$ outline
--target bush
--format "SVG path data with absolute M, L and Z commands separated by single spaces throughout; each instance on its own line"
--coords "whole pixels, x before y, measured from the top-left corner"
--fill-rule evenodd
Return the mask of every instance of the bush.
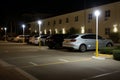
M 101 48 L 99 51 L 100 53 L 107 54 L 112 54 L 114 49 L 116 48 L 114 47 L 103 47 L 105 48 Z
M 120 33 L 112 33 L 109 35 L 110 39 L 112 39 L 114 43 L 118 43 L 120 39 Z
M 113 58 L 116 60 L 120 60 L 120 50 L 113 50 Z

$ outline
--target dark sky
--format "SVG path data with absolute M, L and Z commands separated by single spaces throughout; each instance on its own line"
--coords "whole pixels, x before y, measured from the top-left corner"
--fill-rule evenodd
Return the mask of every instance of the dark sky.
M 120 0 L 1 0 L 0 5 L 0 24 L 5 24 L 8 17 L 9 18 L 17 18 L 21 16 L 22 14 L 27 13 L 29 14 L 34 13 L 46 13 L 55 15 L 58 14 L 62 14 L 71 12 L 80 10 L 86 7 L 86 8 L 91 7 L 97 6 L 99 5 L 108 3 L 113 2 L 120 1 Z

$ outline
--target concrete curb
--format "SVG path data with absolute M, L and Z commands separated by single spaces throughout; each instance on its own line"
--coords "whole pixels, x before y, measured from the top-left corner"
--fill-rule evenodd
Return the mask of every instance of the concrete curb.
M 9 64 L 6 62 L 0 59 L 0 66 L 4 67 L 5 68 L 10 68 L 14 69 L 14 70 L 22 75 L 24 75 L 22 76 L 28 79 L 26 80 L 39 80 L 28 73 L 21 69 L 13 65 Z M 6 75 L 6 77 L 7 77 L 7 76 Z M 20 75 L 20 77 L 21 77 L 21 76 Z

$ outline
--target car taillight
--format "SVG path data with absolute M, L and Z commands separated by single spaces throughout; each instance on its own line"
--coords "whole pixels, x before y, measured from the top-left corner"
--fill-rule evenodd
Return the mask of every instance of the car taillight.
M 69 41 L 74 42 L 76 41 L 76 39 L 72 39 Z

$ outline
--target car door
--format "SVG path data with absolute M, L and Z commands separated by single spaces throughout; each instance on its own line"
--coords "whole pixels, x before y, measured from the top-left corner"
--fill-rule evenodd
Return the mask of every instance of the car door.
M 84 43 L 85 43 L 88 49 L 95 49 L 95 44 L 96 40 L 95 39 L 95 35 L 89 34 L 87 34 L 81 37 L 84 39 Z

